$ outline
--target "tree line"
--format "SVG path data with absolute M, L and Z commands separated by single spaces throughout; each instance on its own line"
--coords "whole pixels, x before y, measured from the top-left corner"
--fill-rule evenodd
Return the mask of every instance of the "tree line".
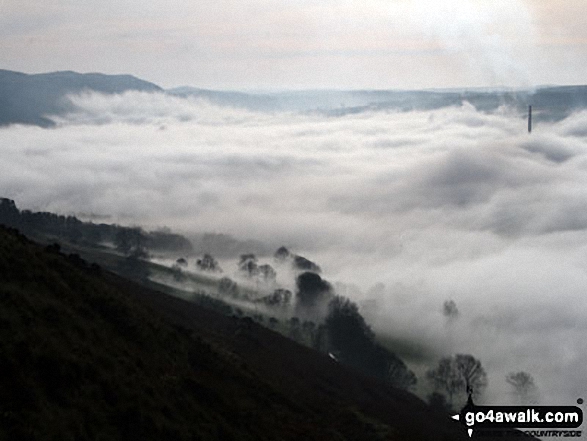
M 85 222 L 74 216 L 67 216 L 46 212 L 35 212 L 28 210 L 19 210 L 14 201 L 6 198 L 0 198 L 0 224 L 15 228 L 28 235 L 42 235 L 76 244 L 95 246 L 111 245 L 127 256 L 132 254 L 145 256 L 148 251 L 166 253 L 191 253 L 193 249 L 192 244 L 184 237 L 166 230 L 148 232 L 139 227 L 128 227 L 112 224 Z

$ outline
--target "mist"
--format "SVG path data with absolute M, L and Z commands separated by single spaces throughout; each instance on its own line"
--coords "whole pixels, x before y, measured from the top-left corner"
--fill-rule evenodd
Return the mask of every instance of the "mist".
M 368 110 L 336 117 L 318 112 L 255 112 L 159 94 L 133 92 L 115 96 L 91 94 L 71 97 L 78 111 L 59 118 L 54 130 L 20 125 L 1 129 L 0 187 L 3 196 L 16 200 L 19 208 L 85 216 L 108 216 L 108 222 L 157 228 L 165 226 L 191 237 L 208 231 L 261 242 L 271 249 L 284 245 L 320 264 L 325 279 L 359 287 L 351 293 L 378 334 L 418 343 L 437 356 L 469 352 L 481 360 L 489 375 L 487 401 L 507 405 L 506 373 L 525 369 L 535 377 L 544 404 L 572 404 L 587 393 L 582 381 L 587 373 L 587 345 L 584 338 L 587 319 L 587 210 L 587 112 L 578 112 L 557 123 L 540 123 L 529 136 L 524 115 L 504 107 L 490 114 L 479 112 L 470 103 L 429 111 L 400 112 Z M 461 314 L 450 324 L 441 312 L 446 299 L 455 300 Z

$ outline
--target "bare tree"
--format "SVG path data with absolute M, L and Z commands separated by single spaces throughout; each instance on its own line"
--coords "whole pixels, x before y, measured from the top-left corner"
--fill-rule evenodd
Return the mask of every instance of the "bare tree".
M 513 392 L 515 397 L 516 404 L 537 404 L 539 400 L 539 396 L 538 389 L 533 378 L 529 373 L 522 371 L 518 372 L 510 373 L 506 376 L 506 382 L 511 385 L 514 390 Z
M 426 375 L 428 379 L 432 384 L 435 389 L 445 392 L 448 398 L 448 403 L 452 408 L 454 396 L 458 394 L 464 390 L 465 386 L 464 380 L 459 373 L 455 364 L 454 358 L 450 357 L 440 359 L 436 368 L 428 370 Z
M 480 362 L 472 356 L 467 354 L 458 354 L 454 356 L 442 358 L 434 369 L 430 369 L 426 374 L 428 379 L 433 385 L 435 389 L 446 393 L 449 405 L 452 407 L 455 396 L 465 393 L 470 390 L 473 396 L 479 396 L 487 386 L 487 375 Z
M 466 354 L 457 354 L 455 357 L 455 361 L 457 368 L 465 383 L 465 389 L 467 392 L 471 390 L 472 396 L 478 396 L 482 394 L 487 385 L 487 375 L 479 360 L 475 359 L 472 355 Z

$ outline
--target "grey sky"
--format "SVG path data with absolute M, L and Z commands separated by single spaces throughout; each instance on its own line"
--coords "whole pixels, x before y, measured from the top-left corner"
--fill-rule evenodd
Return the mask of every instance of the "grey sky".
M 166 87 L 186 85 L 226 89 L 333 88 L 412 88 L 470 86 L 529 86 L 541 84 L 584 84 L 587 70 L 587 4 L 582 0 L 430 0 L 323 0 L 319 1 L 233 0 L 116 1 L 56 0 L 41 2 L 0 0 L 0 67 L 33 73 L 68 69 L 82 72 L 131 73 Z

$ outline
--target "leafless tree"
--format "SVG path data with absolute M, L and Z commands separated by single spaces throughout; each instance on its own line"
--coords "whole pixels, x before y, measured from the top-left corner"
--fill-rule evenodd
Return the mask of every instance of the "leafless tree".
M 516 404 L 537 404 L 539 400 L 539 395 L 537 387 L 532 376 L 528 373 L 523 371 L 509 373 L 506 377 L 506 382 L 512 386 Z
M 427 372 L 427 377 L 435 389 L 446 393 L 449 405 L 453 406 L 454 398 L 458 395 L 463 394 L 470 390 L 473 397 L 480 395 L 487 386 L 487 376 L 479 360 L 468 354 L 458 354 L 454 356 L 442 358 L 436 367 Z

